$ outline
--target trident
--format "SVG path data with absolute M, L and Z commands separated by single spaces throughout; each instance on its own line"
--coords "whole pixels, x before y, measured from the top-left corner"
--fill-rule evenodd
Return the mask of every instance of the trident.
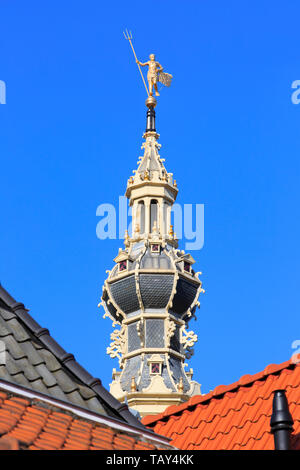
M 126 28 L 126 32 L 123 32 L 125 39 L 127 39 L 128 40 L 130 44 L 135 58 L 143 81 L 148 97 L 149 97 L 149 92 L 145 82 L 145 80 L 140 67 L 132 42 L 132 35 L 131 30 L 129 33 L 127 29 Z

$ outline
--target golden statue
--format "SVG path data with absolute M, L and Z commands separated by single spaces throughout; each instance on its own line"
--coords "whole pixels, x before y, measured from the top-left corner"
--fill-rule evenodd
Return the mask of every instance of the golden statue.
M 147 78 L 149 86 L 149 95 L 153 97 L 153 88 L 154 86 L 156 96 L 160 96 L 157 86 L 157 82 L 159 79 L 159 75 L 163 70 L 162 65 L 161 67 L 160 63 L 155 60 L 155 55 L 150 53 L 150 57 L 149 55 L 150 60 L 144 63 L 140 62 L 137 58 L 136 63 L 141 66 L 147 66 L 149 67 L 147 75 Z
M 149 55 L 150 60 L 144 63 L 140 62 L 137 58 L 132 42 L 132 36 L 131 32 L 129 33 L 126 29 L 126 35 L 124 31 L 125 38 L 129 41 L 137 63 L 148 97 L 153 97 L 153 89 L 154 87 L 156 97 L 160 95 L 157 86 L 157 81 L 168 87 L 171 85 L 172 75 L 167 73 L 163 72 L 163 68 L 160 63 L 155 60 L 155 55 L 150 53 L 150 57 Z M 147 66 L 149 67 L 147 75 L 147 78 L 149 86 L 149 90 L 148 90 L 144 77 L 140 68 L 140 66 Z M 151 99 L 156 103 L 155 97 Z

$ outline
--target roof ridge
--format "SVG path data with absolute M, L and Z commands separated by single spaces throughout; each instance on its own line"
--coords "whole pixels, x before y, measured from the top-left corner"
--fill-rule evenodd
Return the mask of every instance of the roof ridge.
M 246 374 L 241 376 L 239 380 L 228 385 L 219 385 L 213 390 L 204 395 L 196 395 L 192 397 L 186 402 L 179 405 L 173 405 L 169 407 L 162 413 L 155 415 L 148 415 L 143 418 L 142 421 L 147 426 L 153 423 L 164 419 L 172 415 L 180 414 L 184 411 L 194 407 L 199 404 L 207 402 L 214 398 L 223 396 L 225 393 L 236 390 L 243 386 L 249 385 L 258 380 L 262 380 L 270 375 L 278 373 L 285 369 L 297 366 L 293 355 L 290 359 L 280 364 L 270 364 L 265 367 L 263 371 L 255 374 Z
M 126 404 L 122 404 L 104 388 L 100 379 L 94 377 L 83 367 L 77 362 L 73 354 L 66 352 L 56 341 L 50 334 L 49 330 L 40 326 L 31 316 L 28 312 L 23 303 L 17 302 L 0 284 L 0 297 L 5 303 L 14 313 L 18 318 L 43 345 L 55 356 L 58 361 L 82 383 L 92 389 L 95 393 L 104 403 L 107 406 L 118 413 L 126 422 L 133 425 L 144 429 L 144 425 L 130 412 Z

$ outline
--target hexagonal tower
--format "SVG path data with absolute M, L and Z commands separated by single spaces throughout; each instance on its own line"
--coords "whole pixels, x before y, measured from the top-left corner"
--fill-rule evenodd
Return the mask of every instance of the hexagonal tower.
M 113 266 L 104 285 L 101 304 L 105 310 L 104 317 L 110 317 L 114 326 L 120 326 L 111 335 L 112 341 L 106 352 L 113 358 L 118 357 L 121 371 L 113 370 L 113 379 L 110 389 L 111 393 L 122 402 L 126 401 L 131 408 L 138 410 L 141 416 L 161 412 L 168 406 L 186 401 L 192 395 L 201 393 L 199 384 L 192 380 L 193 370 L 185 371 L 186 361 L 193 353 L 192 348 L 198 336 L 192 331 L 187 331 L 188 323 L 193 317 L 199 303 L 198 298 L 203 289 L 197 273 L 193 269 L 194 260 L 191 255 L 179 250 L 178 243 L 171 224 L 171 209 L 178 192 L 176 181 L 166 170 L 162 159 L 159 154 L 160 145 L 155 127 L 155 98 L 147 99 L 147 124 L 142 147 L 144 155 L 139 158 L 138 168 L 128 180 L 126 192 L 132 211 L 132 235 L 125 234 L 125 249 L 120 249 Z

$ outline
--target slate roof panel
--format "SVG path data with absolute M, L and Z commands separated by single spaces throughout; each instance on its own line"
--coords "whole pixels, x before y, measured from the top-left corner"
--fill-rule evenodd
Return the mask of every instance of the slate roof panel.
M 100 380 L 95 378 L 77 362 L 73 355 L 68 353 L 56 342 L 47 329 L 41 327 L 29 314 L 23 304 L 16 302 L 0 284 L 0 339 L 5 343 L 7 364 L 5 368 L 0 365 L 0 377 L 6 380 L 72 403 L 99 413 L 117 418 L 136 426 L 144 429 L 144 427 L 128 409 L 127 405 L 119 403 L 102 385 Z
M 37 366 L 44 363 L 45 365 L 45 359 L 43 353 L 43 349 L 38 347 L 37 346 L 36 342 L 32 340 L 29 340 L 22 343 L 21 347 L 25 354 L 25 357 L 28 358 L 30 357 L 30 362 L 32 366 Z
M 4 320 L 9 320 L 13 318 L 16 318 L 16 316 L 12 310 L 0 299 L 0 313 Z
M 39 352 L 39 353 L 45 364 L 48 370 L 52 372 L 52 373 L 59 370 L 61 367 L 61 365 L 52 353 L 51 353 L 45 349 L 41 349 Z

